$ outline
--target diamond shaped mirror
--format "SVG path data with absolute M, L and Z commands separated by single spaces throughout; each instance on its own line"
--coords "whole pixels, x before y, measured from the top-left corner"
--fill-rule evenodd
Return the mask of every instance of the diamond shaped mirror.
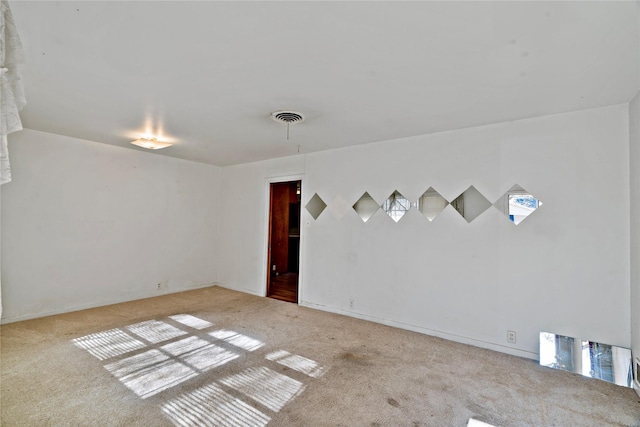
M 493 206 L 503 213 L 510 221 L 517 225 L 529 216 L 543 204 L 539 199 L 516 184 L 503 195 Z
M 438 192 L 431 187 L 420 197 L 417 203 L 417 208 L 429 221 L 433 221 L 446 207 L 449 203 L 445 198 L 441 196 Z
M 406 213 L 411 207 L 411 202 L 407 199 L 400 193 L 396 190 L 384 202 L 381 207 L 385 213 L 391 217 L 397 223 Z
M 306 205 L 305 207 L 307 211 L 311 214 L 315 221 L 318 217 L 323 212 L 327 205 L 320 197 L 316 192 L 314 195 Z
M 374 199 L 366 191 L 360 198 L 353 206 L 353 208 L 363 221 L 367 222 L 380 207 Z
M 471 186 L 455 199 L 451 203 L 455 210 L 469 223 L 476 218 L 491 206 L 491 203 L 473 186 Z

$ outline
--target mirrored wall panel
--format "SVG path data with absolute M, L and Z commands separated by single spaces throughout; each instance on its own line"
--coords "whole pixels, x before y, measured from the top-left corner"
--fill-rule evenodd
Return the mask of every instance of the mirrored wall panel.
M 501 212 L 513 223 L 517 225 L 531 214 L 542 205 L 541 201 L 518 185 L 515 185 L 510 189 L 493 205 Z
M 360 198 L 353 206 L 353 208 L 363 221 L 367 222 L 380 207 L 374 199 L 366 191 Z
M 400 221 L 412 207 L 416 207 L 429 221 L 433 221 L 449 204 L 469 223 L 474 220 L 491 206 L 491 202 L 472 185 L 453 200 L 449 202 L 432 187 L 428 188 L 416 202 L 412 203 L 396 189 L 380 206 L 367 191 L 351 206 L 365 223 L 381 208 L 395 223 Z M 542 201 L 518 185 L 514 185 L 493 204 L 511 223 L 518 225 L 535 211 L 543 205 Z M 316 192 L 306 205 L 307 211 L 316 219 L 328 207 L 338 220 L 349 210 L 349 203 L 340 196 L 331 201 L 329 207 Z
M 431 187 L 420 197 L 417 203 L 417 208 L 429 221 L 433 221 L 446 207 L 449 203 L 446 199 L 439 194 L 436 190 Z
M 581 341 L 582 374 L 589 377 L 598 379 L 624 386 L 633 387 L 633 376 L 632 357 L 630 349 L 605 344 L 589 341 Z
M 411 202 L 407 199 L 400 193 L 397 190 L 387 198 L 381 207 L 385 213 L 391 217 L 397 223 L 406 213 L 411 207 Z
M 602 380 L 622 386 L 633 387 L 633 370 L 631 353 L 630 349 L 584 340 L 578 340 L 574 338 L 541 331 L 540 336 L 540 365 L 577 373 L 589 377 Z
M 455 210 L 469 223 L 489 208 L 492 204 L 473 186 L 471 186 L 455 199 L 451 203 Z
M 574 353 L 575 341 L 573 337 L 564 336 L 545 332 L 540 332 L 540 365 L 567 371 L 574 372 Z
M 319 216 L 325 209 L 327 205 L 320 197 L 316 192 L 314 195 L 306 205 L 305 207 L 307 211 L 311 214 L 314 219 L 317 219 Z

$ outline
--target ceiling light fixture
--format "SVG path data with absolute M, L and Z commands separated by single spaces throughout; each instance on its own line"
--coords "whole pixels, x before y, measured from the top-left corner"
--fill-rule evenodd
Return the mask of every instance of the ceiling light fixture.
M 155 137 L 142 137 L 130 143 L 147 149 L 151 149 L 155 150 L 164 148 L 174 145 L 171 143 L 158 141 Z
M 300 123 L 304 121 L 304 116 L 300 113 L 292 111 L 286 111 L 276 111 L 271 113 L 272 119 L 277 122 L 287 124 L 287 141 L 289 138 L 289 125 L 293 123 Z

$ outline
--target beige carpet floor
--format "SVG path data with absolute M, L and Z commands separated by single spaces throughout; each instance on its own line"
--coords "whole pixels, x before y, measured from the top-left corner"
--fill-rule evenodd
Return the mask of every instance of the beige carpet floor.
M 1 327 L 1 425 L 6 426 L 427 426 L 466 426 L 470 416 L 497 426 L 640 426 L 640 398 L 630 389 L 538 366 L 536 362 L 343 316 L 318 311 L 283 302 L 214 287 L 5 325 Z

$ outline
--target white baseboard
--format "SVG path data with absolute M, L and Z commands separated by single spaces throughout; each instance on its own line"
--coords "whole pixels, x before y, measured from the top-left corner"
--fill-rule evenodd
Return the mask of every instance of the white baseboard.
M 401 322 L 394 321 L 369 315 L 322 305 L 301 301 L 299 305 L 324 311 L 330 312 L 386 325 L 441 338 L 459 343 L 466 344 L 507 354 L 534 360 L 539 360 L 539 353 L 532 352 L 511 347 L 495 343 L 488 342 L 472 338 L 448 333 Z
M 240 292 L 261 297 L 265 297 L 266 296 L 264 291 L 260 292 L 256 292 L 255 289 L 245 288 L 233 287 L 223 283 L 216 283 L 215 285 L 222 288 Z
M 157 291 L 133 293 L 121 296 L 120 297 L 101 301 L 59 308 L 57 309 L 25 314 L 15 316 L 1 317 L 0 324 L 5 324 L 55 315 L 99 307 L 149 298 L 181 292 L 209 287 L 217 286 L 217 282 L 185 287 L 180 289 L 163 290 Z

